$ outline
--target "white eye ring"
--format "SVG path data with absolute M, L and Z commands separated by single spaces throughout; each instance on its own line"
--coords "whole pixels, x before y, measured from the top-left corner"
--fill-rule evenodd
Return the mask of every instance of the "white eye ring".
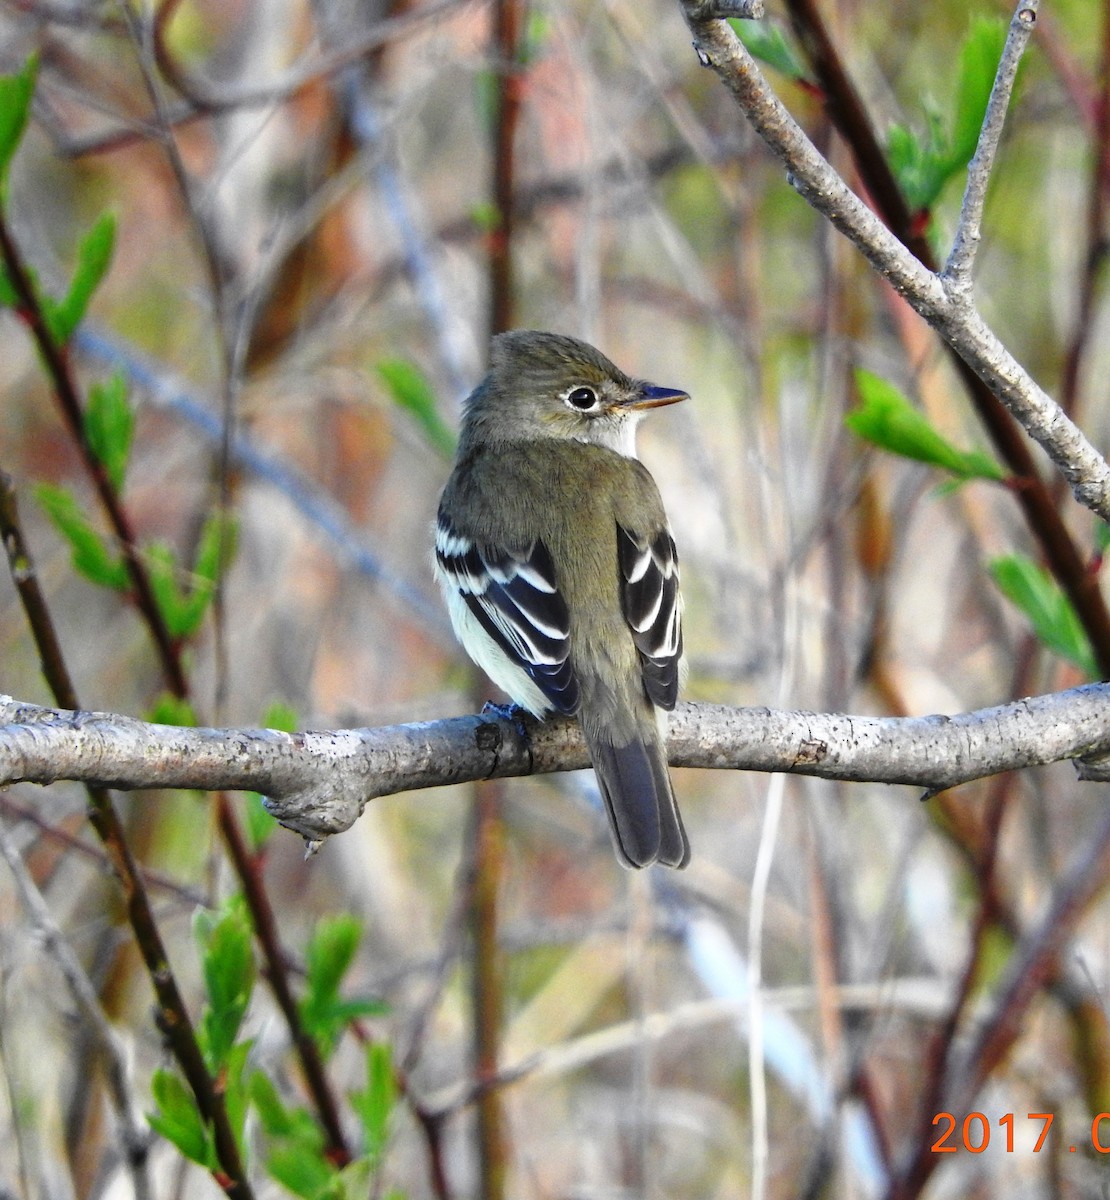
M 596 410 L 599 404 L 599 399 L 596 391 L 591 387 L 580 385 L 569 390 L 563 397 L 563 401 L 568 407 L 577 412 L 586 413 Z

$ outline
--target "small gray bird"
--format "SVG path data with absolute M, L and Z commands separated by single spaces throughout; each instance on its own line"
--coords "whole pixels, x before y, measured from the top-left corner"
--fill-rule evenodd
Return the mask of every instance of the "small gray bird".
M 515 703 L 538 717 L 554 712 L 578 717 L 610 818 L 617 856 L 625 866 L 685 866 L 691 853 L 670 782 L 662 726 L 677 701 L 682 650 L 678 559 L 657 486 L 635 452 L 635 429 L 646 410 L 688 399 L 687 393 L 630 378 L 593 347 L 570 337 L 535 331 L 515 331 L 493 337 L 489 373 L 467 399 L 454 468 L 440 500 L 436 533 L 436 568 L 456 634 L 469 655 Z

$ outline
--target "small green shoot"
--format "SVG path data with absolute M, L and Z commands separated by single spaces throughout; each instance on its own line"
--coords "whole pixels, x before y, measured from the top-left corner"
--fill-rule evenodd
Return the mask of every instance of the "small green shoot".
M 340 996 L 340 988 L 344 977 L 351 965 L 362 934 L 361 921 L 348 914 L 320 918 L 306 951 L 306 988 L 301 1004 L 301 1016 L 306 1028 L 319 1044 L 322 1056 L 327 1058 L 333 1051 L 341 1034 L 352 1021 L 363 1016 L 380 1015 L 385 1009 L 381 1001 L 369 998 L 346 1000 Z
M 66 488 L 41 482 L 34 489 L 35 497 L 55 527 L 70 546 L 74 568 L 91 582 L 118 592 L 126 592 L 131 582 L 123 557 L 109 549 L 106 539 L 96 530 L 81 509 L 72 493 Z
M 134 413 L 129 403 L 126 382 L 122 374 L 117 373 L 106 382 L 93 383 L 90 388 L 88 404 L 83 419 L 86 438 L 95 457 L 103 466 L 117 494 L 122 490 L 132 443 L 134 428 Z
M 206 520 L 198 539 L 196 556 L 185 587 L 179 581 L 182 571 L 171 548 L 161 543 L 154 543 L 145 551 L 151 587 L 170 636 L 182 640 L 190 638 L 198 631 L 211 604 L 220 575 L 235 553 L 237 528 L 234 521 L 214 512 Z
M 893 125 L 888 136 L 888 154 L 892 169 L 912 210 L 925 212 L 934 205 L 947 182 L 965 169 L 975 151 L 1006 35 L 1005 22 L 992 18 L 980 18 L 973 21 L 959 51 L 956 85 L 950 107 L 944 112 L 934 103 L 925 100 L 925 133 L 920 135 L 904 125 Z
M 492 233 L 499 229 L 503 223 L 501 213 L 496 204 L 488 200 L 481 200 L 472 205 L 469 211 L 471 219 L 478 230 L 483 233 L 488 234 Z
M 365 1090 L 350 1094 L 351 1103 L 360 1120 L 363 1131 L 365 1153 L 373 1170 L 381 1164 L 388 1141 L 389 1123 L 396 1101 L 396 1089 L 390 1045 L 371 1041 L 366 1048 L 367 1086 Z
M 115 246 L 116 222 L 114 215 L 107 213 L 101 215 L 78 245 L 76 267 L 66 295 L 60 300 L 42 296 L 42 304 L 52 335 L 57 343 L 66 344 L 83 318 L 92 296 L 107 273 Z
M 256 976 L 252 942 L 252 925 L 242 897 L 234 896 L 215 915 L 202 910 L 194 920 L 194 932 L 200 947 L 207 1000 L 198 1031 L 198 1037 L 210 1071 L 215 1075 L 228 1069 L 241 1024 L 249 1004 Z
M 197 726 L 197 717 L 191 703 L 186 699 L 174 696 L 169 693 L 162 693 L 150 708 L 146 719 L 152 723 L 185 728 L 193 728 Z

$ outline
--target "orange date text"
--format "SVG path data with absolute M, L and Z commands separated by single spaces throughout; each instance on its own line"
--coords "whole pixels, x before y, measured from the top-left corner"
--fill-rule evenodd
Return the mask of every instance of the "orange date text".
M 974 1111 L 960 1119 L 950 1112 L 940 1112 L 934 1115 L 931 1123 L 938 1132 L 930 1147 L 932 1153 L 955 1153 L 960 1149 L 973 1154 L 983 1153 L 991 1143 L 993 1135 L 997 1147 L 1000 1139 L 1006 1153 L 1015 1152 L 1015 1127 L 1021 1128 L 1022 1118 L 1012 1113 L 1003 1113 L 992 1122 L 983 1112 Z M 1110 1112 L 1102 1112 L 1093 1116 L 1088 1133 L 1090 1146 L 1097 1154 L 1110 1154 Z M 1034 1139 L 1031 1152 L 1038 1153 L 1044 1148 L 1055 1114 L 1040 1112 L 1025 1113 L 1024 1121 L 1030 1125 L 1030 1134 Z M 1074 1154 L 1080 1147 L 1076 1145 L 1069 1145 L 1066 1149 Z

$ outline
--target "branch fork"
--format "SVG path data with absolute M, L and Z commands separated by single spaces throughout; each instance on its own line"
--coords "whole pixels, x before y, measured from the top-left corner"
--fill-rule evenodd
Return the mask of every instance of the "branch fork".
M 1110 523 L 1110 465 L 994 334 L 970 300 L 970 279 L 986 187 L 1018 63 L 1036 20 L 1037 0 L 1022 0 L 1015 13 L 973 165 L 956 243 L 945 272 L 937 274 L 926 267 L 845 183 L 772 91 L 749 52 L 724 20 L 706 18 L 703 5 L 691 0 L 681 0 L 699 58 L 715 70 L 752 125 L 783 164 L 792 185 L 808 203 L 853 242 L 881 276 L 939 333 L 1048 455 L 1069 484 L 1076 500 Z

